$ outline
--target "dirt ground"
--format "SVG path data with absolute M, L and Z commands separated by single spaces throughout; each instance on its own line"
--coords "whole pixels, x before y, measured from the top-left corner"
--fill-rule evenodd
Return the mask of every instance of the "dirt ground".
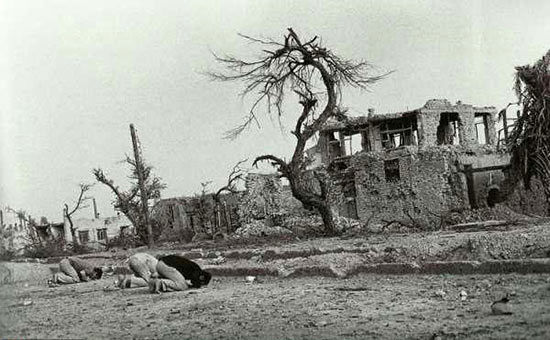
M 510 275 L 440 276 L 420 275 L 409 276 L 361 275 L 347 279 L 308 277 L 289 279 L 261 277 L 258 283 L 246 284 L 244 278 L 232 277 L 215 277 L 207 288 L 158 295 L 149 293 L 146 288 L 122 290 L 104 291 L 103 287 L 112 286 L 113 277 L 87 283 L 49 288 L 44 285 L 20 284 L 2 286 L 0 292 L 0 337 L 5 338 L 169 338 L 192 339 L 362 339 L 366 338 L 387 339 L 550 339 L 550 274 Z M 490 303 L 506 294 L 511 294 L 512 315 L 495 316 L 490 313 Z M 468 294 L 463 302 L 459 294 L 463 290 Z M 442 296 L 436 293 L 440 290 L 446 293 Z

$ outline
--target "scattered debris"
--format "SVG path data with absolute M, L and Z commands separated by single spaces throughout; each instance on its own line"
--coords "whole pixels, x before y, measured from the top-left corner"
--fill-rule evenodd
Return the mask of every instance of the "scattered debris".
M 446 292 L 440 289 L 435 291 L 434 296 L 439 297 L 443 299 L 445 298 L 446 294 Z
M 441 335 L 437 333 L 434 333 L 430 338 L 430 340 L 441 340 L 443 339 Z
M 278 235 L 291 234 L 291 231 L 282 227 L 276 226 L 269 226 L 264 223 L 260 220 L 252 220 L 251 222 L 246 224 L 239 228 L 235 231 L 233 237 L 238 238 L 257 237 Z
M 368 291 L 371 289 L 364 287 L 338 287 L 334 290 L 340 291 L 353 292 L 364 291 Z
M 219 265 L 226 262 L 226 258 L 221 255 L 217 255 L 219 256 L 213 259 L 208 260 L 208 263 L 211 264 L 215 265 Z
M 510 310 L 509 302 L 509 298 L 507 294 L 505 297 L 499 300 L 494 302 L 491 306 L 492 314 L 495 315 L 511 315 L 512 313 Z
M 120 290 L 121 288 L 117 286 L 118 281 L 115 281 L 115 285 L 113 286 L 104 286 L 103 289 L 104 292 L 108 292 Z

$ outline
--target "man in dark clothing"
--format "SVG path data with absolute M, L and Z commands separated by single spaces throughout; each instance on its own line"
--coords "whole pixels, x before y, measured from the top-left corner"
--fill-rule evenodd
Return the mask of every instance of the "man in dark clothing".
M 211 274 L 202 270 L 198 264 L 180 255 L 169 255 L 167 256 L 159 257 L 157 267 L 158 278 L 151 279 L 150 284 L 150 290 L 155 293 L 171 291 L 181 291 L 190 288 L 199 288 L 208 284 L 211 279 Z M 192 284 L 187 284 L 188 280 Z
M 60 272 L 53 275 L 52 280 L 54 284 L 69 284 L 99 279 L 101 278 L 103 272 L 101 268 L 95 267 L 90 263 L 82 259 L 75 257 L 69 257 L 60 261 L 59 266 Z

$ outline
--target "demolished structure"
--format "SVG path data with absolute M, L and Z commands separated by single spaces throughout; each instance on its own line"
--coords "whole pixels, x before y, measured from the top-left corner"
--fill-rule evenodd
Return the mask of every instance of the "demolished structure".
M 511 156 L 499 136 L 502 131 L 504 136 L 513 125 L 504 120 L 501 125 L 506 129 L 497 133 L 497 110 L 491 106 L 478 107 L 458 102 L 454 105 L 444 99 L 432 99 L 420 108 L 404 112 L 377 115 L 370 109 L 368 116 L 346 117 L 340 120 L 331 119 L 320 130 L 317 144 L 305 152 L 310 161 L 309 170 L 326 169 L 329 175 L 329 203 L 338 216 L 359 220 L 362 225 L 398 223 L 425 228 L 443 225 L 449 214 L 472 209 L 491 207 L 507 198 L 505 204 L 514 211 L 525 214 L 547 215 L 546 202 L 542 188 L 535 180 L 531 191 L 526 191 L 520 183 L 511 191 L 505 175 Z M 296 228 L 310 226 L 314 221 L 298 200 L 293 197 L 288 184 L 282 182 L 279 174 L 266 174 L 248 173 L 245 182 L 245 190 L 228 196 L 232 199 L 225 203 L 231 212 L 228 218 L 215 218 L 222 212 L 221 217 L 227 215 L 227 208 L 218 211 L 209 203 L 207 224 L 228 233 L 242 227 L 247 230 L 252 226 L 261 231 L 268 227 Z M 196 234 L 201 210 L 196 203 L 197 197 L 161 200 L 154 210 L 165 207 L 166 224 L 175 229 L 190 230 L 190 234 Z M 224 220 L 231 221 L 231 228 L 224 227 Z
M 61 235 L 66 243 L 72 243 L 76 241 L 79 245 L 83 245 L 98 250 L 102 250 L 106 248 L 109 242 L 116 237 L 134 235 L 135 231 L 130 221 L 124 215 L 119 213 L 117 216 L 107 217 L 100 217 L 97 213 L 94 218 L 78 218 L 73 221 L 77 241 L 73 239 L 69 224 L 66 217 L 64 217 L 63 228 Z
M 505 190 L 505 172 L 508 167 L 510 156 L 498 139 L 497 128 L 497 110 L 491 106 L 478 107 L 458 102 L 454 105 L 444 99 L 432 99 L 420 108 L 400 113 L 376 114 L 370 109 L 368 116 L 329 120 L 320 130 L 317 145 L 305 152 L 311 160 L 310 169 L 326 168 L 329 175 L 329 204 L 341 216 L 357 220 L 364 224 L 387 224 L 392 222 L 427 227 L 442 222 L 448 213 L 492 206 L 502 201 Z M 311 218 L 315 213 L 306 209 L 293 196 L 287 183 L 283 183 L 278 174 L 248 173 L 244 181 L 244 190 L 222 195 L 217 203 L 211 194 L 162 199 L 152 209 L 152 220 L 159 222 L 160 240 L 190 241 L 198 236 L 214 237 L 216 233 L 239 235 L 245 233 L 257 236 L 268 235 L 277 228 L 297 230 L 321 223 L 320 219 Z M 546 214 L 546 205 L 543 191 L 534 187 L 532 192 L 526 192 L 520 184 L 506 203 L 520 213 Z M 511 128 L 505 121 L 502 126 Z
M 387 223 L 393 221 L 406 221 L 410 224 L 423 224 L 441 218 L 447 213 L 466 209 L 492 206 L 500 201 L 505 170 L 508 166 L 510 156 L 505 150 L 497 147 L 496 107 L 477 107 L 458 102 L 454 105 L 444 99 L 432 99 L 419 109 L 398 113 L 375 115 L 371 108 L 367 117 L 347 117 L 341 121 L 331 120 L 321 129 L 317 145 L 308 152 L 315 166 L 326 166 L 330 175 L 332 188 L 329 199 L 333 207 L 343 216 L 358 219 L 366 223 Z M 545 207 L 544 199 L 538 195 L 529 195 L 539 203 L 526 206 Z

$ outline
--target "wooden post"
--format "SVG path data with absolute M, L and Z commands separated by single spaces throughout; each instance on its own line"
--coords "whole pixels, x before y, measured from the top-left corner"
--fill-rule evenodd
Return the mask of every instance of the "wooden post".
M 507 113 L 505 108 L 502 112 L 503 126 L 504 139 L 505 145 L 508 138 L 508 130 L 507 117 Z
M 144 216 L 144 222 L 146 227 L 148 239 L 148 247 L 150 248 L 154 247 L 154 241 L 152 232 L 152 228 L 149 222 L 148 201 L 147 193 L 145 187 L 143 176 L 143 164 L 139 152 L 137 141 L 136 133 L 133 124 L 130 124 L 130 129 L 133 147 L 135 161 L 138 178 L 138 183 L 140 190 L 141 194 L 142 208 L 142 212 Z
M 224 201 L 223 205 L 226 222 L 226 231 L 228 234 L 232 231 L 231 228 L 231 224 L 232 224 L 230 212 L 227 206 L 227 203 Z
M 93 207 L 94 215 L 94 219 L 98 219 L 99 217 L 99 216 L 98 212 L 95 198 L 91 199 L 93 200 Z
M 339 133 L 340 151 L 340 155 L 338 156 L 342 157 L 346 156 L 345 139 L 343 132 L 344 131 L 340 131 L 337 133 Z
M 473 168 L 471 164 L 467 164 L 465 165 L 464 166 L 464 171 L 466 178 L 469 201 L 469 202 L 472 209 L 476 209 L 478 207 L 477 204 L 475 190 L 473 172 Z

